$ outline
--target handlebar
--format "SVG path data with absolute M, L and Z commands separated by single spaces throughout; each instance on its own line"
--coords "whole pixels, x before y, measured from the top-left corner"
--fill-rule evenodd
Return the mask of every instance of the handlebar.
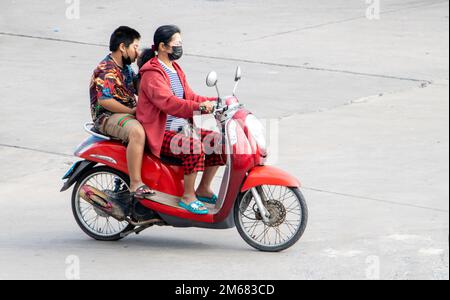
M 231 111 L 237 109 L 243 108 L 244 106 L 243 104 L 235 103 L 236 104 L 226 105 L 219 108 L 215 108 L 213 114 L 217 114 L 217 113 L 221 114 L 226 112 L 227 111 Z

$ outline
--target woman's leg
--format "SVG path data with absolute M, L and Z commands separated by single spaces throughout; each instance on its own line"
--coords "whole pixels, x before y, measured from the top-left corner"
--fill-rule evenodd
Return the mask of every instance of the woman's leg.
M 200 140 L 195 139 L 176 133 L 177 132 L 166 131 L 163 142 L 161 153 L 165 155 L 182 159 L 184 170 L 184 193 L 181 201 L 188 205 L 193 202 L 197 201 L 195 190 L 195 183 L 198 171 L 204 171 L 205 167 L 205 155 L 203 154 L 201 142 Z M 206 210 L 206 208 L 200 208 L 200 210 Z
M 204 172 L 200 183 L 197 189 L 196 194 L 201 197 L 205 197 L 210 198 L 214 196 L 214 193 L 211 187 L 212 182 L 219 168 L 219 166 L 213 166 L 211 167 L 207 167 Z
M 206 154 L 205 161 L 205 170 L 203 174 L 201 182 L 196 192 L 198 196 L 210 198 L 214 196 L 214 193 L 211 186 L 212 182 L 220 167 L 220 166 L 224 165 L 226 160 L 222 150 L 220 144 L 221 135 L 215 132 L 206 130 L 201 131 L 202 142 L 203 142 Z
M 193 172 L 195 173 L 189 174 L 184 176 L 184 193 L 182 199 L 182 200 L 185 204 L 189 204 L 198 199 L 196 199 L 195 188 L 195 183 L 197 176 L 197 172 Z

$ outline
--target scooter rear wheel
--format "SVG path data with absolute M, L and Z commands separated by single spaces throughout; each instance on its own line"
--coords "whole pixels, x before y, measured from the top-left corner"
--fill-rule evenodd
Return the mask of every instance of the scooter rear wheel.
M 268 252 L 277 252 L 285 250 L 294 245 L 302 236 L 306 228 L 308 217 L 308 211 L 306 202 L 300 190 L 301 189 L 281 186 L 259 186 L 256 189 L 262 200 L 265 207 L 271 215 L 268 221 L 264 221 L 260 213 L 251 189 L 242 194 L 236 202 L 234 209 L 235 224 L 242 238 L 251 246 L 258 250 Z
M 126 175 L 109 167 L 101 166 L 92 169 L 83 174 L 76 184 L 72 194 L 72 208 L 73 214 L 77 223 L 84 232 L 89 236 L 97 240 L 106 241 L 116 241 L 124 238 L 120 234 L 134 229 L 134 226 L 125 221 L 119 221 L 108 215 L 84 200 L 80 196 L 80 190 L 83 185 L 87 184 L 101 191 L 112 190 L 119 185 L 125 191 L 129 191 L 129 177 Z

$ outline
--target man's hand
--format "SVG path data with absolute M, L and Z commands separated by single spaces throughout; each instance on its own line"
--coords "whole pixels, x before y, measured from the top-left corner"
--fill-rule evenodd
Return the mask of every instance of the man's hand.
M 136 112 L 136 108 L 132 109 L 124 105 L 113 99 L 103 99 L 98 102 L 102 107 L 111 112 L 116 113 L 121 113 L 130 114 L 134 115 Z

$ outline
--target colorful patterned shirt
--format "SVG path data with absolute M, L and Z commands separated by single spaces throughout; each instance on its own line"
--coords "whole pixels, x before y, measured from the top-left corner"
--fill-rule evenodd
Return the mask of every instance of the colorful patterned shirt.
M 100 126 L 104 121 L 108 117 L 113 113 L 105 109 L 99 104 L 99 100 L 106 99 L 114 99 L 120 103 L 130 108 L 134 108 L 137 104 L 136 99 L 136 92 L 135 83 L 137 80 L 137 76 L 130 66 L 124 66 L 124 68 L 120 68 L 114 61 L 109 54 L 97 67 L 93 73 L 90 85 L 90 94 L 91 114 L 96 126 Z

